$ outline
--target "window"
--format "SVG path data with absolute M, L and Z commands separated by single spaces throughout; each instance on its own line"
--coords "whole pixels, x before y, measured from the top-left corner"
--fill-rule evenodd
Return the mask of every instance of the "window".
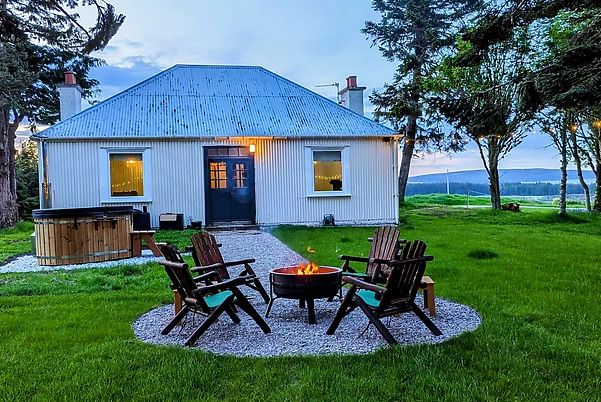
M 120 153 L 118 154 L 110 154 L 109 158 L 110 170 L 110 191 L 111 197 L 136 196 L 144 196 L 143 173 L 143 160 L 142 153 Z
M 313 167 L 314 191 L 343 191 L 342 172 L 342 151 L 313 151 Z
M 235 184 L 236 182 L 235 188 L 246 188 L 247 186 L 247 177 L 246 164 L 242 163 L 239 163 L 235 164 Z
M 211 162 L 209 167 L 210 175 L 210 189 L 222 189 L 227 188 L 227 179 L 226 162 Z
M 350 196 L 349 175 L 349 149 L 346 145 L 345 147 L 306 147 L 307 185 L 308 196 L 312 197 L 329 196 Z
M 99 169 L 101 198 L 100 203 L 152 202 L 152 189 L 150 147 L 103 147 L 99 149 Z

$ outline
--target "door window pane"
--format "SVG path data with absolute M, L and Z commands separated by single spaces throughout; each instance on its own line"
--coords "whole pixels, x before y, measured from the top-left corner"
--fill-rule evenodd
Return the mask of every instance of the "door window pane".
M 124 196 L 144 196 L 143 185 L 143 161 L 141 153 L 121 154 L 110 154 L 109 158 L 110 164 L 110 174 L 111 196 L 115 197 Z
M 342 191 L 342 151 L 313 151 L 314 191 Z
M 246 188 L 247 186 L 247 175 L 246 164 L 240 163 L 236 163 L 235 166 L 235 174 L 234 178 L 235 182 L 235 188 Z
M 226 162 L 210 162 L 209 166 L 210 178 L 210 189 L 222 189 L 227 188 L 227 181 Z

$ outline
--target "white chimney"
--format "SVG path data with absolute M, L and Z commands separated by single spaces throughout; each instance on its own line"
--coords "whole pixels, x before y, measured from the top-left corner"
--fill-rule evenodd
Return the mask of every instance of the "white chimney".
M 76 82 L 75 72 L 71 71 L 67 71 L 63 74 L 65 75 L 65 80 L 64 84 L 59 84 L 57 87 L 59 92 L 60 102 L 60 120 L 62 121 L 80 112 L 81 110 L 81 101 L 83 90 Z
M 361 87 L 357 86 L 357 76 L 349 76 L 346 80 L 347 86 L 339 92 L 341 99 L 343 105 L 353 111 L 364 116 L 363 93 L 366 87 Z

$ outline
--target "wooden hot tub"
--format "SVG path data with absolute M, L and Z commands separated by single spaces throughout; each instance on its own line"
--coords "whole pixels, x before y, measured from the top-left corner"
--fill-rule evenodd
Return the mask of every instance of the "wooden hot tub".
M 36 256 L 40 265 L 58 265 L 105 261 L 132 257 L 131 237 L 133 208 L 129 207 L 118 207 L 102 207 L 59 209 L 42 209 L 33 211 L 33 216 L 35 223 L 36 245 Z

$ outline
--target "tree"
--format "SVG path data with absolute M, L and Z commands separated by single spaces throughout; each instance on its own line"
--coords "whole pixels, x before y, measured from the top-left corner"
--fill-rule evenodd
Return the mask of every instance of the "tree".
M 457 131 L 468 136 L 477 145 L 482 162 L 488 174 L 492 208 L 496 210 L 501 208 L 501 195 L 499 171 L 499 163 L 507 154 L 522 142 L 526 134 L 526 123 L 532 118 L 531 114 L 519 108 L 520 87 L 513 83 L 518 76 L 523 73 L 525 66 L 524 54 L 527 48 L 525 39 L 518 35 L 513 42 L 490 47 L 479 65 L 467 67 L 456 66 L 452 57 L 439 69 L 437 77 L 430 82 L 441 94 L 438 99 L 438 107 L 440 112 Z M 469 50 L 469 44 L 459 42 L 459 51 Z
M 464 52 L 460 64 L 465 66 L 478 65 L 490 47 L 511 41 L 516 30 L 523 29 L 533 30 L 545 29 L 549 22 L 567 13 L 572 28 L 569 36 L 555 55 L 542 65 L 519 78 L 520 82 L 524 87 L 524 92 L 529 95 L 524 98 L 524 107 L 536 110 L 551 106 L 566 110 L 581 110 L 601 104 L 601 93 L 598 89 L 601 85 L 601 64 L 598 60 L 601 56 L 601 3 L 597 0 L 507 0 L 497 2 L 483 16 L 475 28 L 464 34 L 463 38 L 472 45 L 469 52 Z
M 601 108 L 597 109 L 590 110 L 585 114 L 581 115 L 581 124 L 574 123 L 571 130 L 575 150 L 576 148 L 575 156 L 582 158 L 585 162 L 592 170 L 595 175 L 595 179 L 596 188 L 594 201 L 591 210 L 601 214 Z
M 62 82 L 64 70 L 73 70 L 78 76 L 78 82 L 84 91 L 84 97 L 92 97 L 99 82 L 86 78 L 90 68 L 101 63 L 100 59 L 94 57 L 90 54 L 105 47 L 124 21 L 124 16 L 116 14 L 114 8 L 103 0 L 0 0 L 0 227 L 13 226 L 18 219 L 14 140 L 17 128 L 24 121 L 52 124 L 59 118 L 59 100 L 54 87 Z M 96 23 L 89 27 L 82 26 L 75 7 L 88 6 L 96 8 L 97 16 Z
M 32 210 L 38 208 L 39 204 L 39 191 L 38 168 L 37 147 L 35 142 L 31 141 L 27 141 L 22 147 L 21 151 L 16 155 L 16 166 L 17 198 L 20 218 L 31 219 L 32 215 Z
M 559 215 L 566 215 L 567 211 L 567 178 L 568 174 L 567 170 L 570 146 L 568 135 L 568 131 L 569 127 L 567 114 L 557 110 L 553 110 L 546 113 L 541 113 L 538 119 L 539 124 L 542 132 L 547 134 L 551 139 L 556 149 L 560 155 L 560 169 L 561 175 L 560 180 L 559 211 Z M 582 171 L 579 169 L 579 175 L 582 176 Z
M 416 144 L 428 144 L 429 139 L 435 140 L 431 144 L 441 145 L 446 144 L 448 150 L 460 150 L 463 143 L 451 137 L 445 142 L 442 133 L 432 121 L 426 122 L 429 116 L 428 91 L 425 82 L 431 75 L 444 55 L 453 44 L 456 36 L 464 21 L 470 18 L 481 5 L 481 0 L 373 0 L 373 9 L 381 14 L 380 22 L 368 21 L 362 31 L 370 37 L 386 59 L 399 62 L 392 84 L 385 84 L 383 92 L 374 92 L 370 99 L 376 107 L 375 114 L 376 119 L 390 122 L 396 130 L 404 134 L 401 163 L 399 173 L 399 201 L 403 202 L 412 159 L 414 155 Z

